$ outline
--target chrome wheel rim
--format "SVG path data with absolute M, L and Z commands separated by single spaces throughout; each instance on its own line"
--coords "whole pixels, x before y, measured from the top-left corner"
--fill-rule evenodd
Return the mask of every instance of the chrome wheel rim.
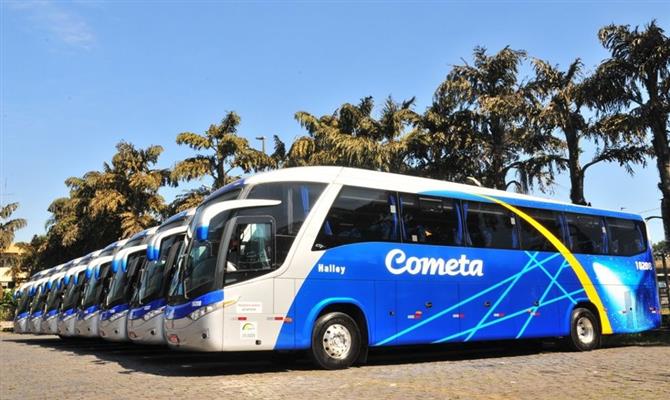
M 328 356 L 335 359 L 343 359 L 347 357 L 351 349 L 351 333 L 346 327 L 340 324 L 334 324 L 329 326 L 324 333 L 322 340 L 323 347 Z
M 580 317 L 577 321 L 577 334 L 580 341 L 585 344 L 589 344 L 592 343 L 595 337 L 595 330 L 593 324 L 589 318 L 584 317 Z

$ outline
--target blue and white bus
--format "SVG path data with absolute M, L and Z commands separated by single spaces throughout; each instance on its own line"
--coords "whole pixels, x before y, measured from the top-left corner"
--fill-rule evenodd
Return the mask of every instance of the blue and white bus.
M 184 242 L 185 232 L 196 209 L 189 209 L 171 217 L 161 224 L 156 232 L 152 237 L 146 249 L 146 261 L 140 273 L 139 282 L 128 317 L 127 326 L 128 336 L 131 341 L 147 344 L 165 344 L 163 324 L 163 318 L 169 286 L 172 278 L 178 255 Z
M 148 243 L 158 227 L 154 227 L 144 230 L 130 237 L 125 244 L 114 253 L 111 268 L 111 281 L 107 295 L 103 301 L 98 326 L 98 332 L 103 339 L 114 341 L 128 341 L 127 328 L 127 321 L 130 305 L 137 283 L 140 270 L 146 258 L 146 251 Z
M 21 334 L 28 332 L 28 322 L 30 311 L 31 296 L 30 295 L 31 290 L 35 282 L 32 280 L 22 283 L 15 292 L 14 297 L 17 303 L 13 325 L 13 332 Z
M 57 333 L 62 338 L 68 338 L 77 336 L 76 329 L 76 324 L 78 312 L 77 308 L 81 297 L 82 291 L 85 281 L 86 270 L 89 262 L 99 254 L 102 250 L 97 250 L 87 255 L 73 260 L 65 264 L 65 273 L 62 279 L 62 296 L 59 309 L 57 325 Z
M 47 291 L 44 303 L 44 309 L 40 328 L 39 332 L 43 334 L 57 334 L 57 326 L 60 303 L 63 289 L 62 280 L 66 271 L 66 264 L 62 264 L 54 268 L 54 272 L 49 277 L 46 286 Z
M 89 337 L 99 337 L 98 327 L 100 316 L 101 304 L 107 293 L 111 282 L 111 265 L 114 253 L 120 249 L 128 240 L 120 240 L 107 246 L 94 258 L 90 262 L 84 275 L 84 284 L 77 309 L 77 316 L 75 326 L 75 331 L 78 336 Z
M 650 247 L 643 221 L 639 215 L 591 208 L 519 194 L 428 179 L 339 167 L 303 167 L 270 172 L 233 183 L 212 194 L 199 206 L 189 228 L 180 271 L 180 295 L 171 297 L 165 312 L 167 342 L 173 348 L 204 351 L 277 350 L 309 350 L 315 362 L 323 368 L 343 368 L 366 359 L 368 347 L 526 338 L 564 337 L 574 350 L 591 350 L 598 346 L 602 335 L 645 331 L 660 326 L 659 302 Z

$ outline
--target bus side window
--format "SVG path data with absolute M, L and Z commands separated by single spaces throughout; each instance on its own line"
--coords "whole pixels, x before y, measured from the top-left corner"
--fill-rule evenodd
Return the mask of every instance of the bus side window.
M 461 226 L 458 208 L 454 200 L 435 197 L 420 196 L 413 194 L 400 194 L 400 200 L 402 219 L 402 238 L 404 242 L 456 246 L 462 244 Z
M 566 213 L 567 226 L 572 246 L 572 251 L 585 254 L 603 254 L 606 252 L 605 239 L 605 227 L 602 218 L 598 216 L 580 214 Z
M 469 236 L 469 243 L 474 247 L 509 249 L 518 248 L 518 241 L 514 226 L 515 224 L 515 216 L 501 206 L 494 204 L 475 202 L 463 202 L 467 229 Z
M 554 245 L 538 230 L 530 224 L 521 218 L 516 218 L 519 223 L 520 244 L 522 250 L 541 251 L 557 251 Z M 557 212 L 548 210 L 520 208 L 521 210 L 540 224 L 557 238 L 563 242 L 563 238 L 559 216 Z
M 644 226 L 640 221 L 636 221 L 617 218 L 611 218 L 606 218 L 608 230 L 608 246 L 609 254 L 618 255 L 623 255 L 628 256 L 638 254 L 646 250 L 646 242 Z
M 340 193 L 331 208 L 322 226 L 314 244 L 313 250 L 321 250 L 347 244 L 362 242 L 381 242 L 398 241 L 399 224 L 396 197 L 393 192 L 354 187 L 343 187 Z

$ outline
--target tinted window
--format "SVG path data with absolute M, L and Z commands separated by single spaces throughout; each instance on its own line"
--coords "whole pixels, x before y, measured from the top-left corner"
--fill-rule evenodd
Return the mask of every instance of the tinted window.
M 641 222 L 616 218 L 606 218 L 609 233 L 609 244 L 608 249 L 610 254 L 619 255 L 632 255 L 640 253 L 646 250 L 646 242 L 644 226 Z
M 320 250 L 346 244 L 361 242 L 386 241 L 398 241 L 398 219 L 395 194 L 391 192 L 344 186 L 331 208 L 324 222 L 314 245 L 314 250 Z
M 518 248 L 516 237 L 514 230 L 515 220 L 513 215 L 503 207 L 496 204 L 473 202 L 464 202 L 464 209 L 466 217 L 466 222 L 470 243 L 473 247 L 496 248 L 509 249 Z
M 567 213 L 566 218 L 567 226 L 571 242 L 571 250 L 577 253 L 592 254 L 601 254 L 605 252 L 605 228 L 601 217 L 581 214 L 575 214 Z
M 298 232 L 309 213 L 323 191 L 325 184 L 315 183 L 286 182 L 280 183 L 260 184 L 252 188 L 247 198 L 254 199 L 263 199 L 280 200 L 282 204 L 271 207 L 266 207 L 243 210 L 238 214 L 242 216 L 267 215 L 274 217 L 276 227 L 276 252 L 274 261 L 277 266 L 281 265 L 284 261 Z
M 440 245 L 461 245 L 462 239 L 458 210 L 454 200 L 420 196 L 412 194 L 400 194 L 400 200 L 403 225 L 402 235 L 403 241 L 414 243 L 420 243 Z
M 525 250 L 542 251 L 558 251 L 545 236 L 538 230 L 521 218 L 517 219 L 519 229 L 520 243 L 521 249 Z M 559 214 L 553 211 L 534 209 L 522 209 L 522 211 L 539 223 L 556 237 L 563 242 L 563 238 L 560 221 Z

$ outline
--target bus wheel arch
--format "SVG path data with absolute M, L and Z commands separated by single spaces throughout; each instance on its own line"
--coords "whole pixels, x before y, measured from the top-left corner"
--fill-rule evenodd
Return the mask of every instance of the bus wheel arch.
M 565 339 L 566 345 L 570 350 L 577 351 L 589 351 L 599 347 L 602 340 L 602 326 L 599 313 L 597 308 L 593 303 L 586 301 L 580 301 L 571 308 L 569 320 L 569 334 Z
M 310 353 L 314 362 L 321 367 L 328 369 L 334 369 L 345 368 L 355 363 L 365 363 L 367 359 L 369 339 L 369 331 L 368 322 L 364 312 L 360 306 L 352 302 L 343 302 L 330 302 L 322 307 L 315 316 L 311 325 L 311 336 Z M 347 336 L 354 346 L 352 356 L 345 361 L 339 361 L 333 362 L 328 357 L 324 357 L 324 352 L 322 339 L 329 327 L 334 325 L 336 329 L 343 329 L 347 331 Z

